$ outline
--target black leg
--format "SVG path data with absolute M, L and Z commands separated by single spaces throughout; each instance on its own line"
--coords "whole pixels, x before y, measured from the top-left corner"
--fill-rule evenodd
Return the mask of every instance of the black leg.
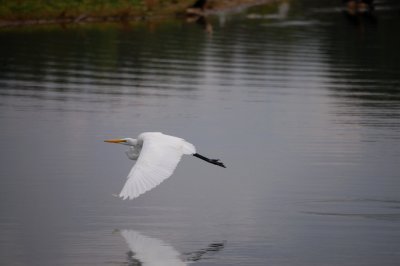
M 218 159 L 211 159 L 201 155 L 197 153 L 196 153 L 192 155 L 207 162 L 213 164 L 218 165 L 218 166 L 226 168 L 226 166 Z

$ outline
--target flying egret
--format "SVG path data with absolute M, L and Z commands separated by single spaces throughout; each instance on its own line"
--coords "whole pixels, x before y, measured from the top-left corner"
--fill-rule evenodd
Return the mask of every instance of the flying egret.
M 137 161 L 132 168 L 128 175 L 127 180 L 122 190 L 118 196 L 123 199 L 133 199 L 154 188 L 167 178 L 171 176 L 180 160 L 183 154 L 192 155 L 209 163 L 217 165 L 225 168 L 225 165 L 218 159 L 210 159 L 197 153 L 195 146 L 181 138 L 167 135 L 160 132 L 146 132 L 139 135 L 137 139 L 128 138 L 105 140 L 105 142 L 122 144 L 130 147 L 126 152 L 129 159 Z

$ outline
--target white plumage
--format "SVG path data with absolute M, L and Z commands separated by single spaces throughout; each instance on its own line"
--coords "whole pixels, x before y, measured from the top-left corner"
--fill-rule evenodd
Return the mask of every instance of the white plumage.
M 210 159 L 201 155 L 196 152 L 196 148 L 190 143 L 181 138 L 171 136 L 157 132 L 147 132 L 139 135 L 137 139 L 128 138 L 107 140 L 104 142 L 125 144 L 130 147 L 126 153 L 129 159 L 137 160 L 127 177 L 128 179 L 119 195 L 122 199 L 133 199 L 154 188 L 167 178 L 171 176 L 180 160 L 183 154 L 192 155 L 213 164 L 224 167 L 224 164 L 217 159 Z
M 164 180 L 172 175 L 183 154 L 195 154 L 195 148 L 192 144 L 188 143 L 182 139 L 160 133 L 141 133 L 138 138 L 138 142 L 135 149 L 140 155 L 135 164 L 128 175 L 128 179 L 123 188 L 119 196 L 124 199 L 128 198 L 131 199 L 135 198 L 160 184 Z

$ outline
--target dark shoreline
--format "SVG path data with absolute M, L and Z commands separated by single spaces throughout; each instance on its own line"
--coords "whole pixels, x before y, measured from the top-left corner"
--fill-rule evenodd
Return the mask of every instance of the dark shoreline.
M 123 22 L 121 23 L 129 22 L 146 21 L 161 20 L 173 17 L 183 17 L 187 16 L 186 10 L 187 6 L 178 5 L 167 10 L 165 9 L 155 13 L 150 12 L 146 13 L 110 15 L 90 15 L 82 14 L 75 16 L 60 16 L 53 18 L 23 19 L 4 19 L 0 18 L 0 28 L 19 27 L 27 26 L 44 25 L 59 24 L 63 25 L 70 24 L 95 23 L 110 22 Z M 232 1 L 221 1 L 217 4 L 208 8 L 199 11 L 197 15 L 201 16 L 205 16 L 222 12 L 259 5 L 274 2 L 274 0 L 236 0 Z

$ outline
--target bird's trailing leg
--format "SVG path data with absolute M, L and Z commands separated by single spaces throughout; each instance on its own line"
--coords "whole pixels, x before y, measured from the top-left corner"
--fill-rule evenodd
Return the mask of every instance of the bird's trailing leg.
M 197 153 L 195 153 L 192 155 L 207 162 L 213 164 L 218 165 L 218 166 L 226 168 L 226 166 L 218 159 L 211 159 L 201 155 Z

